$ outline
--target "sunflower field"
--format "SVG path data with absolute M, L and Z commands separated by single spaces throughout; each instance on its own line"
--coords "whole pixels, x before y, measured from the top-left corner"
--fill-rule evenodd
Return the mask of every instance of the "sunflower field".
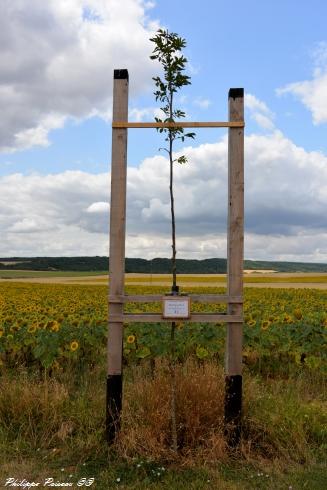
M 0 367 L 19 367 L 55 370 L 63 370 L 73 366 L 91 366 L 106 357 L 107 332 L 107 286 L 13 283 L 0 283 Z M 289 289 L 247 288 L 245 292 L 244 319 L 244 364 L 261 373 L 286 374 L 295 369 L 326 370 L 327 291 L 315 289 Z M 225 343 L 225 324 L 197 324 L 184 322 L 178 324 L 176 339 L 176 358 L 181 362 L 191 356 L 201 362 L 206 359 L 215 359 L 223 363 Z M 170 348 L 170 329 L 168 324 L 130 324 L 125 326 L 124 343 L 124 364 L 140 363 L 143 359 L 154 360 L 167 356 Z M 164 286 L 131 286 L 125 289 L 128 294 L 157 294 L 166 292 Z M 160 304 L 138 304 L 126 304 L 126 310 L 130 312 L 160 311 Z M 184 288 L 183 292 L 204 293 L 224 293 L 223 288 L 191 287 Z M 191 311 L 225 311 L 226 305 L 208 305 L 194 304 Z

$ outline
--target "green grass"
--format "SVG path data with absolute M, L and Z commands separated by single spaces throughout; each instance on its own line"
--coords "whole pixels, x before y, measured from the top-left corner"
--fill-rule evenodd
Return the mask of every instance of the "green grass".
M 20 478 L 42 483 L 47 478 L 52 477 L 54 481 L 65 482 L 72 482 L 76 485 L 83 478 L 89 479 L 94 477 L 94 484 L 89 487 L 99 490 L 115 490 L 122 489 L 145 490 L 181 490 L 185 488 L 193 490 L 207 489 L 232 490 L 280 490 L 291 489 L 325 490 L 327 485 L 326 472 L 324 465 L 314 464 L 310 468 L 300 465 L 291 467 L 287 470 L 281 470 L 273 464 L 268 470 L 264 463 L 233 462 L 222 464 L 218 463 L 212 467 L 184 468 L 163 466 L 149 461 L 142 461 L 141 467 L 137 467 L 140 462 L 124 463 L 103 456 L 95 458 L 89 458 L 85 461 L 72 466 L 70 461 L 64 458 L 58 458 L 56 462 L 45 463 L 52 454 L 42 452 L 37 454 L 44 461 L 37 463 L 37 459 L 25 459 L 21 464 L 21 469 L 17 472 L 17 466 L 12 465 L 10 471 L 0 470 L 0 481 L 4 483 L 11 475 L 16 475 Z
M 0 278 L 8 279 L 29 278 L 37 278 L 44 277 L 48 278 L 55 277 L 74 277 L 95 276 L 102 275 L 108 273 L 105 271 L 46 271 L 12 270 L 0 270 Z
M 235 462 L 227 464 L 218 464 L 214 467 L 202 468 L 186 468 L 170 467 L 154 464 L 150 461 L 144 461 L 127 464 L 103 457 L 95 459 L 89 458 L 85 463 L 81 463 L 73 467 L 64 467 L 62 472 L 60 466 L 65 464 L 65 459 L 50 464 L 47 469 L 47 475 L 51 475 L 54 480 L 64 482 L 71 481 L 75 484 L 83 478 L 94 478 L 94 484 L 90 487 L 98 490 L 117 489 L 152 490 L 181 490 L 185 488 L 197 490 L 203 489 L 236 490 L 250 490 L 254 489 L 271 490 L 298 489 L 325 490 L 327 483 L 323 465 L 315 465 L 310 468 L 304 468 L 300 466 L 291 467 L 289 471 L 281 472 L 276 468 L 266 470 L 264 465 Z M 44 481 L 40 476 L 40 471 L 36 465 L 30 481 Z M 41 453 L 40 456 L 47 457 Z

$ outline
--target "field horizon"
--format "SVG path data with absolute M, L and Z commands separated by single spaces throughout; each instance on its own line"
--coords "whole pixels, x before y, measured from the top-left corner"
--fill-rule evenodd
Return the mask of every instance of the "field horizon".
M 92 272 L 96 273 L 108 271 L 109 265 L 109 256 L 84 256 L 66 257 L 62 256 L 60 257 L 14 257 L 0 258 L 0 271 L 9 270 L 15 270 L 19 271 L 26 270 L 38 271 L 59 272 L 71 271 L 88 273 Z M 252 260 L 244 259 L 244 269 L 245 273 L 268 272 L 274 273 L 281 272 L 296 273 L 300 272 L 323 273 L 327 273 L 327 264 L 321 263 L 315 263 L 280 261 L 274 261 Z M 177 270 L 181 274 L 218 274 L 227 272 L 227 258 L 191 259 L 176 258 Z M 159 257 L 149 259 L 125 257 L 125 272 L 132 273 L 166 274 L 171 272 L 171 258 Z
M 0 282 L 14 282 L 41 283 L 88 285 L 92 285 L 96 286 L 109 284 L 110 280 L 109 274 L 102 271 L 96 272 L 90 272 L 82 271 L 78 272 L 66 271 L 44 271 L 10 270 L 0 270 Z M 254 272 L 246 273 L 245 270 L 243 279 L 244 287 L 275 288 L 308 288 L 327 289 L 327 273 L 290 273 Z M 177 276 L 180 287 L 196 286 L 211 287 L 226 287 L 226 274 L 178 274 Z M 125 285 L 156 286 L 170 286 L 171 280 L 171 274 L 130 273 L 125 273 Z

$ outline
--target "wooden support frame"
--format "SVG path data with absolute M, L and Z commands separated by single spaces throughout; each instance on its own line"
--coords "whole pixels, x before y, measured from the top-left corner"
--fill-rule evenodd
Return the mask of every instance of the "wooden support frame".
M 228 141 L 228 221 L 227 244 L 227 295 L 232 296 L 243 296 L 244 230 L 244 128 L 229 128 Z M 239 443 L 241 434 L 242 390 L 242 342 L 243 338 L 242 323 L 235 322 L 232 318 L 227 325 L 225 364 L 226 379 L 225 384 L 225 419 L 228 442 L 230 446 L 235 446 Z M 244 89 L 230 89 L 228 99 L 229 121 L 244 120 Z M 243 316 L 243 304 L 228 302 L 227 313 L 232 316 Z
M 243 299 L 242 296 L 234 296 L 215 294 L 206 294 L 202 295 L 192 294 L 188 295 L 193 303 L 203 303 L 226 304 L 243 303 Z M 120 296 L 119 295 L 109 296 L 108 300 L 110 304 L 115 303 L 145 303 L 160 302 L 162 298 L 162 295 L 129 295 L 125 294 Z
M 109 287 L 109 296 L 124 295 L 125 250 L 126 206 L 127 145 L 127 128 L 120 128 L 112 132 L 111 192 L 110 222 L 109 265 L 110 282 Z M 123 304 L 113 302 L 110 306 L 110 314 L 118 316 L 119 320 L 114 320 L 109 317 L 108 332 L 107 386 L 106 409 L 106 430 L 108 442 L 113 442 L 120 427 L 120 417 L 122 406 L 122 363 L 123 341 L 123 322 L 121 318 L 123 311 Z M 114 70 L 113 99 L 113 120 L 128 120 L 128 89 L 129 79 L 127 70 Z
M 155 122 L 119 122 L 113 121 L 112 126 L 113 129 L 122 128 L 213 128 L 217 127 L 222 128 L 228 128 L 232 127 L 235 128 L 244 127 L 245 125 L 244 121 L 215 122 L 176 122 L 172 123 L 166 122 L 167 123 Z
M 113 322 L 126 323 L 130 322 L 141 323 L 159 323 L 172 322 L 172 318 L 164 318 L 161 314 L 157 313 L 139 313 L 135 314 L 129 313 L 125 313 L 121 315 L 111 315 L 111 321 Z M 190 318 L 184 320 L 180 320 L 177 318 L 173 319 L 173 321 L 180 321 L 202 323 L 216 323 L 225 322 L 242 323 L 244 318 L 240 315 L 217 314 L 213 313 L 195 313 L 190 315 Z
M 151 323 L 172 322 L 171 318 L 164 319 L 159 313 L 143 313 L 133 314 L 124 312 L 124 303 L 160 302 L 163 295 L 125 295 L 124 289 L 126 202 L 127 132 L 128 128 L 221 127 L 228 127 L 228 223 L 227 246 L 227 295 L 189 295 L 192 302 L 210 303 L 214 304 L 221 303 L 227 304 L 227 313 L 191 313 L 188 322 L 227 323 L 226 359 L 225 364 L 226 379 L 225 412 L 226 431 L 229 444 L 233 446 L 239 443 L 241 431 L 242 388 L 242 334 L 243 312 L 243 252 L 244 228 L 244 89 L 230 89 L 228 98 L 229 110 L 229 122 L 216 122 L 132 123 L 128 122 L 128 70 L 114 70 L 112 141 L 111 199 L 110 214 L 110 275 L 109 298 L 107 396 L 106 403 L 106 426 L 108 444 L 113 442 L 120 428 L 120 418 L 122 406 L 122 348 L 124 323 L 133 322 Z

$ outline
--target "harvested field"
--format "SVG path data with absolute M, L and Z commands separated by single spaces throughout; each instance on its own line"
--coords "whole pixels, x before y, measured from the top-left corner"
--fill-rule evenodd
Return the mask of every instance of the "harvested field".
M 291 288 L 308 288 L 327 289 L 327 273 L 261 273 L 244 274 L 244 283 L 245 287 Z M 72 284 L 101 285 L 106 285 L 108 282 L 108 274 L 60 272 L 62 273 L 52 272 L 29 271 L 22 277 L 17 274 L 19 271 L 7 271 L 4 277 L 0 270 L 0 281 L 8 281 L 13 280 L 18 282 Z M 222 287 L 226 286 L 226 274 L 198 274 L 186 275 L 178 275 L 178 282 L 181 287 L 194 286 L 212 287 L 216 285 Z M 125 285 L 163 286 L 169 286 L 171 282 L 171 276 L 168 274 L 140 274 L 130 273 L 125 275 Z M 8 274 L 14 272 L 14 274 Z

